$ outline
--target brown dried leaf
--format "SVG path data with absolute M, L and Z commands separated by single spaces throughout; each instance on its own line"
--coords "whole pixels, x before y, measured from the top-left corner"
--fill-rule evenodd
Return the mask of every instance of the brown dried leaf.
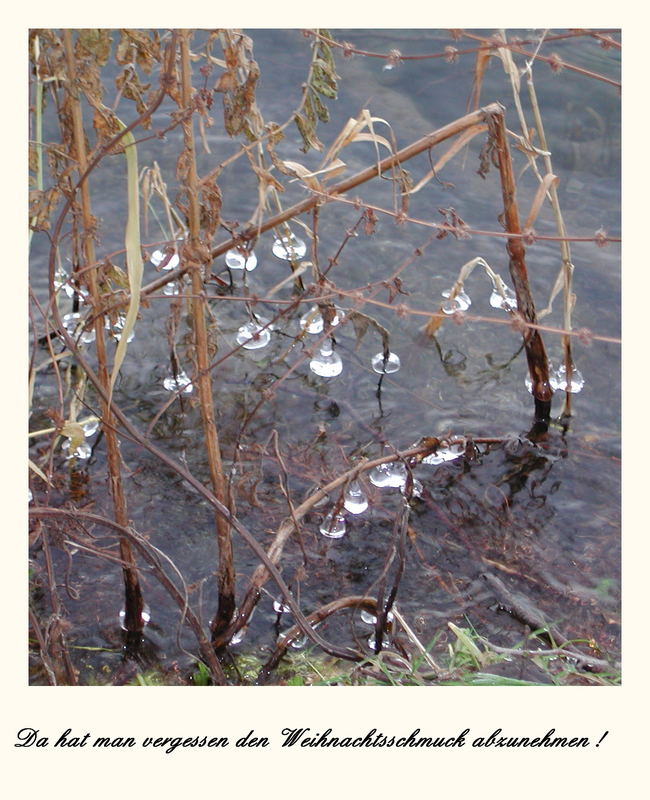
M 109 29 L 79 29 L 75 50 L 77 57 L 83 57 L 84 53 L 92 55 L 96 63 L 100 66 L 105 65 L 109 59 L 112 42 L 112 31 Z
M 33 190 L 30 194 L 30 225 L 31 229 L 36 231 L 49 229 L 50 225 L 49 220 L 61 194 L 60 190 L 56 187 L 52 187 L 44 191 Z

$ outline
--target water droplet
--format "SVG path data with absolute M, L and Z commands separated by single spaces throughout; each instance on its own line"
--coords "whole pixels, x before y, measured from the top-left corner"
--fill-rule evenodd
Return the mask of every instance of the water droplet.
M 55 272 L 54 281 L 54 286 L 57 291 L 62 289 L 69 298 L 72 298 L 76 292 L 81 301 L 88 296 L 88 291 L 81 287 L 76 288 L 71 282 L 70 276 L 68 274 L 62 267 L 58 267 Z
M 63 326 L 69 334 L 73 334 L 82 315 L 78 312 L 73 313 L 69 313 L 64 315 L 62 319 Z
M 180 293 L 180 286 L 178 282 L 174 281 L 171 281 L 163 286 L 163 294 L 167 296 L 178 296 Z
M 368 640 L 368 645 L 370 649 L 374 651 L 376 648 L 376 640 L 373 634 Z M 391 644 L 388 636 L 385 632 L 382 638 L 382 648 L 386 648 L 385 647 Z
M 308 334 L 319 334 L 323 332 L 324 328 L 324 321 L 317 306 L 312 306 L 312 308 L 304 315 L 300 318 L 300 325 Z M 340 322 L 340 315 L 342 311 L 336 307 L 335 311 L 335 315 L 331 323 L 332 327 L 337 326 Z
M 28 488 L 28 501 L 30 504 L 33 500 L 33 495 L 31 489 Z
M 423 487 L 422 482 L 417 479 L 413 479 L 411 498 L 421 498 L 423 491 Z M 406 497 L 406 483 L 400 487 L 400 492 Z
M 402 462 L 396 461 L 395 462 L 381 463 L 369 471 L 369 479 L 373 485 L 381 488 L 394 487 L 399 487 L 405 485 L 407 473 L 405 465 Z
M 234 248 L 227 251 L 225 255 L 225 263 L 229 269 L 241 270 L 246 269 L 247 271 L 251 271 L 255 269 L 258 263 L 257 258 L 254 251 L 244 251 Z
M 116 321 L 112 327 L 111 334 L 116 341 L 120 341 L 122 333 L 126 320 L 126 315 L 122 314 L 118 314 Z M 132 330 L 126 341 L 129 343 L 134 340 L 135 332 L 136 331 Z
M 583 387 L 585 382 L 581 372 L 574 367 L 572 368 L 570 385 L 567 380 L 566 365 L 562 364 L 558 369 L 550 374 L 549 382 L 553 390 L 560 390 L 575 393 L 580 392 Z
M 244 637 L 246 632 L 246 628 L 242 627 L 233 635 L 230 641 L 230 645 L 237 645 L 242 641 Z
M 317 306 L 313 306 L 310 310 L 300 318 L 300 325 L 303 330 L 310 334 L 321 334 L 324 328 L 324 322 L 322 316 L 319 311 Z
M 382 70 L 385 71 L 390 71 L 394 69 L 394 64 L 390 63 L 387 63 L 383 65 Z
M 291 611 L 290 606 L 282 601 L 282 599 L 275 599 L 273 602 L 273 608 L 276 613 L 287 613 Z
M 89 444 L 85 441 L 81 443 L 73 450 L 71 450 L 71 440 L 67 437 L 62 443 L 61 448 L 68 453 L 65 455 L 66 460 L 70 460 L 74 458 L 81 460 L 89 459 L 92 453 L 92 449 Z
M 68 283 L 69 277 L 67 273 L 60 265 L 55 271 L 54 280 L 54 287 L 57 292 L 62 288 L 70 298 L 73 294 L 73 288 Z
M 148 605 L 144 605 L 143 609 L 141 613 L 141 620 L 143 625 L 145 626 L 149 623 L 151 618 L 151 614 L 150 609 Z M 126 615 L 126 611 L 123 607 L 119 613 L 119 618 L 120 626 L 123 630 L 127 630 L 125 623 Z
M 448 315 L 452 315 L 458 311 L 460 311 L 460 305 L 455 298 L 454 300 L 446 300 L 441 306 L 441 310 Z
M 307 249 L 305 242 L 293 234 L 288 235 L 275 240 L 271 250 L 275 256 L 284 260 L 292 261 L 301 260 L 305 256 Z
M 184 370 L 180 370 L 175 377 L 172 373 L 163 380 L 163 385 L 166 390 L 175 392 L 181 390 L 186 394 L 193 392 L 193 385 L 190 379 Z
M 516 310 L 517 306 L 516 296 L 513 290 L 506 286 L 504 288 L 505 300 L 495 287 L 490 296 L 490 305 L 495 308 L 507 310 Z
M 343 367 L 341 357 L 333 351 L 331 340 L 328 338 L 323 343 L 318 354 L 310 361 L 310 370 L 321 377 L 334 377 L 342 373 Z
M 368 507 L 368 501 L 365 493 L 361 485 L 358 481 L 355 480 L 350 482 L 345 492 L 344 499 L 344 508 L 352 514 L 362 514 Z
M 329 538 L 337 539 L 343 537 L 346 531 L 346 520 L 342 515 L 338 514 L 335 515 L 331 512 L 326 515 L 321 524 L 319 529 L 321 534 Z
M 163 263 L 167 256 L 167 254 L 159 250 L 155 250 L 152 254 L 150 258 L 151 263 L 156 267 Z M 180 262 L 180 259 L 177 253 L 173 253 L 170 257 L 168 263 L 161 269 L 166 270 L 172 270 L 179 266 Z
M 452 301 L 450 299 L 450 305 L 446 304 L 443 304 L 443 312 L 449 314 L 453 313 L 457 310 L 462 311 L 466 311 L 471 305 L 471 300 L 464 290 L 461 290 Z M 448 289 L 441 293 L 444 298 L 450 298 L 452 290 Z M 445 310 L 446 306 L 454 309 L 449 311 Z
M 242 345 L 244 349 L 251 350 L 259 349 L 265 347 L 270 341 L 271 335 L 269 330 L 258 323 L 251 320 L 239 328 L 236 337 L 237 344 Z
M 94 435 L 97 431 L 99 426 L 99 419 L 90 419 L 82 424 L 83 431 L 86 437 L 90 437 Z
M 377 621 L 376 617 L 373 613 L 369 612 L 365 609 L 362 609 L 360 613 L 360 617 L 362 621 L 366 624 L 371 625 L 375 625 Z M 392 611 L 389 611 L 386 620 L 387 624 L 391 624 L 394 620 L 394 615 Z
M 301 649 L 305 647 L 308 641 L 308 637 L 304 634 L 302 637 L 294 638 L 290 643 L 290 647 L 294 649 Z
M 371 360 L 372 369 L 379 374 L 389 374 L 399 371 L 401 364 L 399 356 L 397 354 L 390 352 L 388 358 L 385 363 L 383 353 L 377 353 Z
M 435 465 L 456 459 L 463 455 L 465 451 L 465 444 L 462 442 L 451 442 L 448 446 L 439 447 L 436 452 L 429 455 L 422 459 L 421 463 L 429 465 Z

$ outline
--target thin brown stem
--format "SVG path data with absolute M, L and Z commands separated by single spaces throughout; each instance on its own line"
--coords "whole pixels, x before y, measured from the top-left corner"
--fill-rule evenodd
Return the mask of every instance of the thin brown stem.
M 109 482 L 117 523 L 124 526 L 128 524 L 127 506 L 121 476 L 121 461 L 118 439 L 113 426 L 110 403 L 105 401 L 102 412 L 105 428 Z M 69 92 L 78 169 L 79 175 L 86 175 L 88 167 L 81 105 L 76 88 L 76 65 L 71 31 L 67 28 L 63 33 L 64 46 L 69 78 L 67 86 Z M 129 543 L 126 539 L 120 538 L 120 551 L 123 562 L 127 565 L 123 570 L 125 589 L 125 624 L 127 631 L 134 633 L 141 631 L 143 626 L 142 613 L 144 604 L 135 562 Z M 79 187 L 83 227 L 83 253 L 87 264 L 96 263 L 93 234 L 94 225 L 91 212 L 89 186 L 88 181 L 84 180 Z M 101 315 L 96 317 L 94 324 L 99 378 L 103 387 L 110 387 L 110 379 L 104 335 L 104 321 Z M 94 308 L 99 309 L 102 305 L 96 270 L 89 270 L 87 277 L 90 294 Z
M 518 236 L 521 231 L 516 195 L 516 182 L 506 132 L 504 109 L 499 105 L 496 112 L 490 117 L 488 124 L 493 141 L 500 175 L 504 209 L 503 220 L 507 232 L 516 235 L 507 239 L 507 250 L 509 258 L 509 268 L 517 299 L 517 310 L 527 324 L 536 325 L 537 321 L 535 307 L 528 279 L 523 240 Z M 538 330 L 527 325 L 523 332 L 523 336 L 535 404 L 536 418 L 542 421 L 549 420 L 552 394 L 549 378 L 548 361 L 542 338 Z
M 203 272 L 209 265 L 209 252 L 201 241 L 201 206 L 199 200 L 199 181 L 196 167 L 195 144 L 193 132 L 193 119 L 190 117 L 183 122 L 184 142 L 188 165 L 187 192 L 189 207 L 189 243 L 183 248 L 183 260 L 190 265 L 193 298 L 191 302 L 197 372 L 197 380 L 204 434 L 212 487 L 215 497 L 228 508 L 227 486 L 222 464 L 219 440 L 214 413 L 214 399 L 212 394 L 206 313 L 206 298 L 203 286 Z M 217 636 L 231 621 L 235 608 L 235 581 L 234 560 L 231 533 L 227 519 L 217 513 L 215 517 L 216 534 L 218 546 L 218 609 L 212 624 L 213 636 Z M 192 101 L 190 50 L 190 31 L 183 31 L 180 36 L 182 91 L 182 103 L 185 108 L 189 108 Z

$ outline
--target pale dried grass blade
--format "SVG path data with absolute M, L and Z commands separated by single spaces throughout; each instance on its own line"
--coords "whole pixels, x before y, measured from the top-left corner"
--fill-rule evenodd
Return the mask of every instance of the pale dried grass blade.
M 140 306 L 140 296 L 143 274 L 143 264 L 141 252 L 141 246 L 139 212 L 139 196 L 137 154 L 133 133 L 129 132 L 124 137 L 124 152 L 127 164 L 127 187 L 128 211 L 125 240 L 130 297 L 128 310 L 116 351 L 111 379 L 110 389 L 111 395 L 121 366 L 127 351 L 127 341 L 134 329 Z
M 552 186 L 556 186 L 559 182 L 559 178 L 551 173 L 547 173 L 544 177 L 538 188 L 535 196 L 528 216 L 524 224 L 523 230 L 526 231 L 531 229 L 537 217 L 549 190 Z
M 418 182 L 414 188 L 408 192 L 412 195 L 419 191 L 436 176 L 445 165 L 473 138 L 478 134 L 487 130 L 487 126 L 482 124 L 471 127 L 460 135 L 452 145 L 438 160 L 430 171 Z
M 479 106 L 481 90 L 483 79 L 487 65 L 494 52 L 490 49 L 480 49 L 477 53 L 474 74 L 474 79 L 472 89 L 471 102 L 473 107 L 472 110 L 477 110 Z
M 28 459 L 28 464 L 30 469 L 48 485 L 52 485 L 51 482 L 40 468 L 30 459 Z
M 510 78 L 515 89 L 518 93 L 520 90 L 520 73 L 513 59 L 511 51 L 508 47 L 499 47 L 497 53 L 503 65 L 504 71 Z M 505 44 L 507 40 L 503 32 L 500 37 Z

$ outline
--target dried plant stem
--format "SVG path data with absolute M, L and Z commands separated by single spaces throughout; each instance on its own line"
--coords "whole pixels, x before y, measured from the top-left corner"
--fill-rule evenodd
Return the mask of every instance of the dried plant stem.
M 184 146 L 188 159 L 187 191 L 189 206 L 189 248 L 185 247 L 185 254 L 190 256 L 186 261 L 191 264 L 191 280 L 192 290 L 191 309 L 194 338 L 198 389 L 211 484 L 215 496 L 224 506 L 229 507 L 227 485 L 222 464 L 219 440 L 214 413 L 214 401 L 212 393 L 206 317 L 206 300 L 203 284 L 203 268 L 209 266 L 196 257 L 206 249 L 201 246 L 200 236 L 201 224 L 201 209 L 199 201 L 199 180 L 197 175 L 192 116 L 183 121 Z M 215 512 L 215 522 L 218 547 L 218 608 L 212 623 L 212 632 L 214 638 L 230 623 L 235 609 L 235 579 L 233 549 L 230 526 L 227 519 Z M 189 31 L 182 31 L 180 38 L 183 107 L 189 108 L 192 101 L 192 88 L 189 40 L 191 35 Z
M 128 525 L 127 509 L 121 476 L 121 460 L 117 435 L 115 431 L 110 402 L 110 379 L 104 335 L 104 321 L 102 315 L 98 315 L 94 321 L 99 380 L 109 396 L 103 399 L 102 415 L 107 445 L 107 459 L 110 491 L 114 506 L 116 522 L 124 527 Z M 129 633 L 139 633 L 143 627 L 142 613 L 144 604 L 134 557 L 128 540 L 121 536 L 119 541 L 120 553 L 124 565 L 123 570 L 125 589 L 125 627 Z M 67 86 L 70 96 L 73 131 L 79 175 L 84 175 L 88 168 L 81 104 L 75 88 L 76 65 L 71 31 L 67 29 L 62 32 L 69 79 Z M 83 181 L 79 187 L 83 228 L 83 253 L 87 264 L 96 264 L 93 234 L 94 225 L 91 212 L 89 186 L 88 181 Z M 102 306 L 96 271 L 91 268 L 87 276 L 90 294 L 94 308 L 98 309 Z
M 501 108 L 496 102 L 466 115 L 434 131 L 393 154 L 348 178 L 328 188 L 326 199 L 319 192 L 310 196 L 268 219 L 262 224 L 244 233 L 237 239 L 233 238 L 219 245 L 212 250 L 212 257 L 217 258 L 243 239 L 257 236 L 311 209 L 330 198 L 334 199 L 404 162 L 461 132 L 483 122 Z
M 507 137 L 503 107 L 497 105 L 497 110 L 488 122 L 496 152 L 501 182 L 504 207 L 504 223 L 508 233 L 521 234 L 514 173 Z M 526 326 L 523 336 L 535 404 L 536 419 L 546 422 L 550 416 L 552 393 L 549 381 L 548 361 L 542 338 L 538 330 Z M 507 250 L 509 257 L 509 268 L 517 299 L 518 311 L 526 323 L 536 324 L 537 320 L 533 298 L 530 290 L 525 259 L 525 248 L 521 238 L 514 236 L 507 239 Z
M 565 331 L 571 331 L 572 327 L 571 315 L 573 304 L 572 280 L 574 268 L 572 262 L 570 244 L 568 240 L 566 228 L 560 206 L 556 182 L 549 187 L 552 209 L 555 217 L 558 234 L 561 238 L 560 247 L 562 264 L 564 309 L 563 324 Z M 527 70 L 527 86 L 541 149 L 549 153 L 539 106 L 533 81 L 531 64 Z M 562 340 L 567 382 L 571 382 L 573 367 L 571 334 L 562 334 Z M 571 416 L 571 392 L 565 392 L 564 402 L 561 416 Z M 544 154 L 544 159 L 547 172 L 552 173 L 552 163 L 550 155 Z

